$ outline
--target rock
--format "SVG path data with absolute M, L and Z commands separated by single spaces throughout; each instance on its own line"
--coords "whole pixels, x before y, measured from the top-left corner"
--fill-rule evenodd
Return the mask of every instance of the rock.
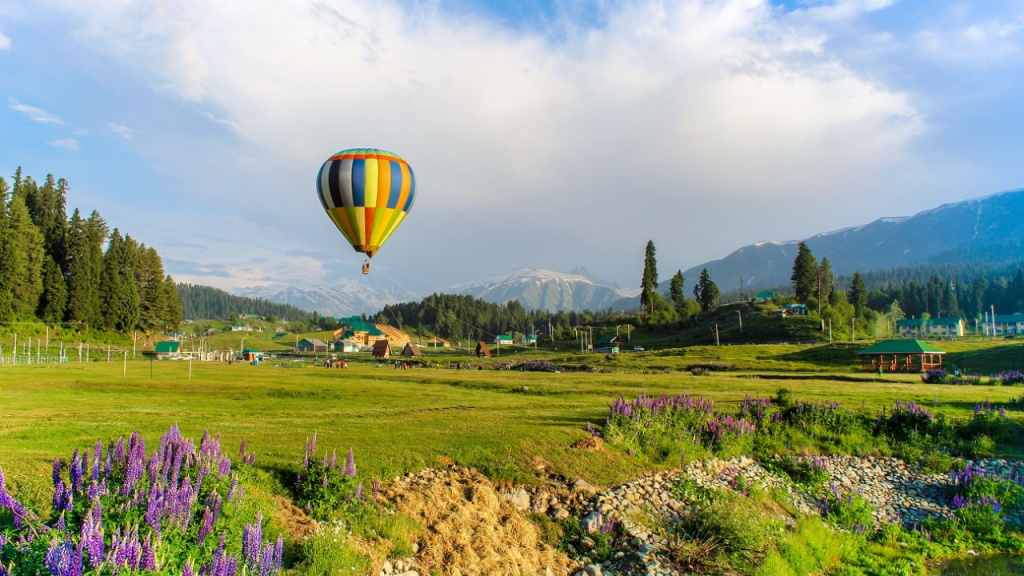
M 389 561 L 385 561 L 382 567 L 384 575 L 385 574 L 391 574 L 394 570 L 393 564 Z
M 582 479 L 578 479 L 572 486 L 572 490 L 575 492 L 584 492 L 594 496 L 598 491 L 597 487 L 596 487 Z
M 588 576 L 602 576 L 602 571 L 600 565 L 594 564 L 590 564 L 584 567 L 584 573 Z
M 504 496 L 506 500 L 510 501 L 517 509 L 522 510 L 528 509 L 530 506 L 530 495 L 526 490 L 521 489 L 516 492 L 511 494 L 507 494 Z
M 419 576 L 419 573 L 415 570 L 410 570 L 405 572 L 404 572 L 394 575 L 397 576 Z
M 562 520 L 569 517 L 571 515 L 567 510 L 559 508 L 554 512 L 553 517 L 556 520 Z
M 414 554 L 419 552 L 420 548 L 420 545 L 417 543 L 413 543 L 412 545 L 412 549 L 414 553 Z
M 597 531 L 600 527 L 600 512 L 591 512 L 583 518 L 582 524 L 585 532 L 590 533 Z

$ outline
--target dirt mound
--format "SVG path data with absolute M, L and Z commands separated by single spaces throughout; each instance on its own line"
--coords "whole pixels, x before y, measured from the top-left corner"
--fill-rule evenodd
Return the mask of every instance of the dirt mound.
M 450 576 L 464 576 L 482 574 L 499 574 L 512 576 L 559 575 L 568 574 L 574 565 L 566 556 L 541 542 L 538 528 L 497 493 L 487 478 L 474 470 L 453 466 L 446 470 L 426 470 L 396 482 L 385 491 L 385 495 L 396 504 L 398 510 L 412 517 L 424 527 L 417 562 L 425 569 L 420 572 Z
M 302 510 L 298 508 L 289 500 L 280 496 L 276 496 L 275 499 L 278 505 L 276 516 L 280 523 L 295 541 L 299 541 L 304 537 L 316 532 L 318 525 L 317 521 L 307 516 Z
M 603 446 L 604 442 L 602 438 L 595 436 L 589 436 L 575 442 L 571 446 L 571 448 L 597 452 L 603 452 L 604 450 Z

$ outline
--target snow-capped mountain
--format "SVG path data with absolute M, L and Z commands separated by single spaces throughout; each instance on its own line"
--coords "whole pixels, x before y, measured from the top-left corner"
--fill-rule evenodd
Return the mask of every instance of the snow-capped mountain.
M 584 269 L 579 268 L 568 274 L 522 267 L 474 282 L 452 285 L 444 293 L 468 295 L 490 302 L 502 304 L 517 299 L 525 308 L 533 310 L 564 311 L 602 310 L 632 308 L 636 306 L 635 299 L 629 294 L 615 286 L 598 281 Z
M 316 311 L 322 315 L 341 317 L 364 314 L 374 314 L 379 311 L 386 305 L 418 300 L 417 296 L 397 286 L 385 287 L 370 287 L 355 280 L 351 280 L 341 284 L 332 286 L 314 286 L 307 289 L 288 286 L 261 286 L 238 289 L 234 293 L 239 296 L 257 297 L 276 302 L 294 305 L 308 311 Z
M 817 258 L 828 257 L 835 274 L 849 274 L 857 270 L 868 271 L 922 263 L 952 252 L 984 252 L 987 247 L 1024 240 L 1024 190 L 1016 190 L 944 205 L 906 217 L 880 218 L 870 223 L 815 235 L 804 240 Z M 798 241 L 762 242 L 741 248 L 722 259 L 695 266 L 684 272 L 687 286 L 692 286 L 703 268 L 707 268 L 712 278 L 724 292 L 736 290 L 741 276 L 746 290 L 789 283 Z

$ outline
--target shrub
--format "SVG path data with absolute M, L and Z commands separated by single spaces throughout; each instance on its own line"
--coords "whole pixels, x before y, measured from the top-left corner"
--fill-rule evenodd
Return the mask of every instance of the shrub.
M 826 495 L 819 503 L 819 511 L 822 517 L 826 519 L 832 524 L 838 527 L 859 534 L 874 525 L 872 506 L 860 494 L 849 491 L 844 495 L 837 484 L 831 484 Z
M 794 482 L 810 486 L 820 486 L 828 482 L 830 478 L 828 471 L 827 461 L 817 456 L 803 456 L 792 455 L 788 456 L 780 456 L 767 462 L 768 466 L 786 474 Z
M 953 458 L 948 453 L 936 450 L 929 453 L 921 459 L 921 466 L 923 470 L 935 474 L 945 474 L 953 471 Z
M 771 518 L 760 510 L 756 504 L 748 499 L 735 493 L 723 491 L 712 491 L 710 497 L 695 503 L 692 511 L 671 528 L 675 534 L 693 540 L 716 543 L 720 553 L 725 555 L 733 564 L 750 567 L 755 565 L 763 558 L 770 548 L 776 535 L 780 533 L 780 526 Z

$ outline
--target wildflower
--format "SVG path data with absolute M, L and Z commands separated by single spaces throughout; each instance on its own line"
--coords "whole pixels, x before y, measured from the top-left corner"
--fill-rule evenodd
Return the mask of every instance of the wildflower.
M 356 476 L 356 467 L 354 457 L 354 451 L 350 448 L 348 455 L 346 469 L 346 476 L 353 478 Z

